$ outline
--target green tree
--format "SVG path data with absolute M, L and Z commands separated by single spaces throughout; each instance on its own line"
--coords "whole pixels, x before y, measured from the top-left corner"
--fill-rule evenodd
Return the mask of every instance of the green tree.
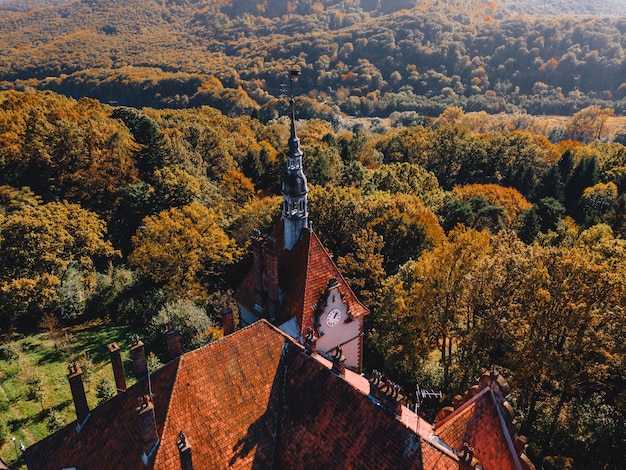
M 418 196 L 431 210 L 436 211 L 443 205 L 444 194 L 435 175 L 431 172 L 427 171 L 420 165 L 406 162 L 401 163 L 394 163 L 386 165 L 382 165 L 373 172 L 371 176 L 371 184 L 375 189 L 385 191 L 396 194 L 397 193 L 409 194 Z
M 219 328 L 216 328 L 216 322 L 209 317 L 205 309 L 188 300 L 179 299 L 165 304 L 151 321 L 147 328 L 147 340 L 162 358 L 167 358 L 164 335 L 168 323 L 173 322 L 179 331 L 182 350 L 187 352 L 209 343 L 216 339 Z
M 96 385 L 96 397 L 98 400 L 98 404 L 103 403 L 111 398 L 115 395 L 116 389 L 114 384 L 109 377 L 102 377 Z
M 488 230 L 494 234 L 506 226 L 506 217 L 504 208 L 500 206 L 489 203 L 484 197 L 479 195 L 469 199 L 449 198 L 445 206 L 441 211 L 443 218 L 442 226 L 445 230 L 450 231 L 459 224 L 478 230 Z

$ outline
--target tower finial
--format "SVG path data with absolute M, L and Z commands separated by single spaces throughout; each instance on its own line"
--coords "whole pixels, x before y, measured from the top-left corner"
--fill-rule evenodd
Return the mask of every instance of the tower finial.
M 292 69 L 290 72 L 290 100 L 291 122 L 291 137 L 290 141 L 294 141 L 297 139 L 296 130 L 295 108 L 294 89 L 294 84 L 298 78 L 301 74 L 300 70 Z

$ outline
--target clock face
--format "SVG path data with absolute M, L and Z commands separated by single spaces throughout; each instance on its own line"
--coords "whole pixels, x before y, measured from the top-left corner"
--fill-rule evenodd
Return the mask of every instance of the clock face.
M 326 318 L 326 325 L 329 327 L 333 327 L 337 325 L 341 319 L 341 312 L 337 307 L 329 312 Z

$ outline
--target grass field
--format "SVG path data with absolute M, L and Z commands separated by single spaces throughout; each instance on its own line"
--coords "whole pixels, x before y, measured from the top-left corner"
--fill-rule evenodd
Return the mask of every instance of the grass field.
M 122 350 L 128 386 L 133 383 L 132 369 L 128 354 L 128 343 L 132 332 L 130 327 L 93 324 L 72 328 L 61 329 L 55 344 L 49 332 L 24 336 L 13 336 L 3 347 L 4 354 L 0 354 L 0 440 L 4 437 L 0 450 L 0 457 L 12 468 L 26 468 L 19 450 L 20 442 L 27 447 L 50 434 L 47 419 L 53 409 L 57 425 L 72 423 L 76 418 L 69 385 L 66 377 L 68 363 L 73 359 L 83 368 L 83 379 L 90 408 L 97 405 L 96 386 L 104 377 L 114 384 L 107 343 L 118 342 Z M 35 387 L 39 392 L 33 393 Z

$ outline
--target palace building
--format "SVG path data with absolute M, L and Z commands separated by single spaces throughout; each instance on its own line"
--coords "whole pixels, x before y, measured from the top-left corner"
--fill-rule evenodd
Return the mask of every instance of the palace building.
M 182 355 L 178 330 L 171 324 L 165 335 L 171 362 L 150 374 L 142 341 L 136 336 L 129 344 L 136 384 L 127 387 L 118 343 L 108 345 L 118 395 L 90 410 L 79 367 L 70 364 L 67 375 L 76 411 L 76 421 L 28 448 L 23 455 L 29 470 L 166 469 L 198 470 L 217 469 L 425 469 L 530 470 L 534 468 L 524 453 L 525 439 L 516 435 L 513 411 L 506 400 L 508 385 L 496 371 L 486 373 L 463 397 L 455 397 L 452 407 L 441 409 L 433 425 L 412 411 L 411 404 L 420 398 L 406 395 L 380 372 L 362 375 L 363 321 L 369 312 L 353 293 L 308 222 L 307 180 L 303 169 L 292 99 L 287 167 L 282 189 L 282 219 L 270 235 L 252 234 L 253 265 L 236 292 L 241 328 L 234 332 L 232 311 L 224 310 L 224 338 Z

